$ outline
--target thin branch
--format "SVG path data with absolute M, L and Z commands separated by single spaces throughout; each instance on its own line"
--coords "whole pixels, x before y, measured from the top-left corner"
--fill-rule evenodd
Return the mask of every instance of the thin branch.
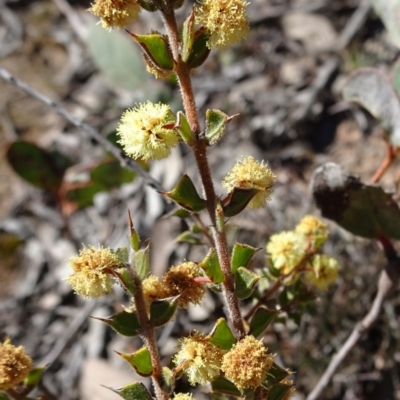
M 207 156 L 207 145 L 201 136 L 200 128 L 191 80 L 190 67 L 180 58 L 180 42 L 179 31 L 174 12 L 172 9 L 168 12 L 163 13 L 163 18 L 166 29 L 168 35 L 169 43 L 175 62 L 175 68 L 181 90 L 182 98 L 187 118 L 195 139 L 194 143 L 191 145 L 196 161 L 206 197 L 206 206 L 211 222 L 211 227 L 220 265 L 225 277 L 223 284 L 223 293 L 236 339 L 241 340 L 247 334 L 244 325 L 239 306 L 239 302 L 234 290 L 234 279 L 230 265 L 230 253 L 225 232 L 224 227 L 218 228 L 216 223 L 217 219 L 216 212 L 217 198 L 214 187 L 210 168 Z
M 384 270 L 381 273 L 378 284 L 378 290 L 370 310 L 360 323 L 356 325 L 351 334 L 335 356 L 331 360 L 327 368 L 312 391 L 305 400 L 317 400 L 323 391 L 329 383 L 339 366 L 364 333 L 369 330 L 378 317 L 384 301 L 387 296 L 393 287 L 396 287 L 399 276 L 398 267 L 397 271 L 389 270 L 394 266 L 389 262 L 388 267 Z
M 7 70 L 4 68 L 0 67 L 0 77 L 7 82 L 15 86 L 30 96 L 42 102 L 53 109 L 57 113 L 62 116 L 73 125 L 81 129 L 89 135 L 94 140 L 102 146 L 106 151 L 110 152 L 113 156 L 119 160 L 121 166 L 129 169 L 137 173 L 144 181 L 148 185 L 159 191 L 164 191 L 162 185 L 145 171 L 133 160 L 124 156 L 119 148 L 114 145 L 105 138 L 95 129 L 78 118 L 73 115 L 62 106 L 41 93 L 37 91 L 27 84 L 14 76 Z
M 82 309 L 78 311 L 74 318 L 68 323 L 68 327 L 58 339 L 53 347 L 39 363 L 39 365 L 45 365 L 48 369 L 54 364 L 70 344 L 75 340 L 77 335 L 83 328 L 86 323 L 88 318 L 94 309 L 99 303 L 92 300 L 88 300 Z
M 201 218 L 199 214 L 195 213 L 192 215 L 193 220 L 196 221 L 200 228 L 202 233 L 208 242 L 211 247 L 215 246 L 214 245 L 214 242 L 208 231 L 208 227 L 205 225 Z
M 388 169 L 392 164 L 396 157 L 396 152 L 393 146 L 388 142 L 386 142 L 387 149 L 387 153 L 382 163 L 371 179 L 371 184 L 374 184 L 379 182 L 382 177 Z

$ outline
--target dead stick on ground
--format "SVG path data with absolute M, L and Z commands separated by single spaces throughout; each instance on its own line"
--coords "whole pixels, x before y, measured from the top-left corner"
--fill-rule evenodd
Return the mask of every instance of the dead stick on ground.
M 0 67 L 0 77 L 7 82 L 15 86 L 27 94 L 49 106 L 57 113 L 62 116 L 72 124 L 85 132 L 98 143 L 107 151 L 117 158 L 122 166 L 136 172 L 144 181 L 148 185 L 159 191 L 164 191 L 162 185 L 139 166 L 135 161 L 124 156 L 119 148 L 114 145 L 105 138 L 95 129 L 82 121 L 73 115 L 60 105 L 41 93 L 37 91 L 27 84 L 17 78 L 4 68 Z
M 334 357 L 331 360 L 327 368 L 312 391 L 305 400 L 317 400 L 330 381 L 339 366 L 364 333 L 369 330 L 378 317 L 384 301 L 391 289 L 396 286 L 398 278 L 398 273 L 394 274 L 394 277 L 388 275 L 393 275 L 388 270 L 390 266 L 381 272 L 378 284 L 378 290 L 371 308 L 368 313 L 361 322 L 357 324 L 351 334 Z

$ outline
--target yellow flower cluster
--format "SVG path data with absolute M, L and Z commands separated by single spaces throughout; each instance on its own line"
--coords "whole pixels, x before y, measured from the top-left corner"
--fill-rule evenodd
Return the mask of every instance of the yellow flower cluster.
M 313 256 L 310 262 L 311 266 L 311 270 L 305 274 L 306 281 L 308 281 L 319 289 L 324 290 L 338 278 L 338 264 L 337 260 L 324 254 L 320 254 Z
M 267 349 L 261 341 L 259 341 L 252 336 L 247 336 L 242 340 L 235 344 L 233 348 L 223 356 L 223 359 L 221 369 L 224 373 L 226 378 L 233 382 L 240 390 L 259 387 L 265 379 L 268 371 L 271 367 L 273 363 L 273 358 L 272 354 L 268 354 Z
M 196 22 L 204 27 L 208 31 L 209 37 L 207 45 L 210 49 L 218 47 L 222 48 L 240 42 L 248 34 L 249 28 L 246 12 L 247 1 L 242 0 L 202 0 L 196 8 L 195 14 Z
M 81 250 L 78 256 L 70 259 L 69 263 L 74 272 L 67 279 L 75 292 L 85 298 L 98 298 L 105 294 L 110 292 L 115 281 L 112 271 L 122 266 L 121 262 L 116 255 L 108 248 L 101 248 L 97 249 L 91 246 Z
M 120 123 L 116 131 L 120 137 L 119 143 L 122 145 L 126 153 L 133 158 L 140 158 L 144 160 L 165 158 L 170 154 L 171 148 L 175 147 L 180 138 L 173 129 L 164 127 L 175 122 L 175 117 L 168 105 L 160 103 L 154 104 L 149 101 L 139 105 L 135 108 L 128 110 L 122 115 Z
M 238 161 L 230 172 L 227 174 L 222 183 L 223 187 L 230 193 L 236 188 L 245 189 L 257 189 L 257 193 L 248 204 L 248 208 L 259 208 L 265 205 L 271 193 L 276 178 L 267 165 L 256 161 L 253 157 L 249 156 Z
M 187 393 L 178 393 L 174 395 L 173 400 L 195 400 L 192 396 L 191 394 Z
M 100 19 L 102 26 L 107 29 L 117 28 L 117 29 L 125 27 L 131 22 L 137 18 L 141 9 L 136 0 L 95 0 L 95 2 L 88 11 L 101 18 Z
M 180 339 L 179 344 L 179 350 L 174 357 L 174 361 L 177 365 L 182 367 L 187 375 L 190 383 L 194 385 L 197 383 L 203 385 L 207 382 L 211 382 L 220 375 L 223 352 L 221 349 L 211 344 L 205 335 L 197 332 L 194 332 L 192 336 Z
M 0 390 L 6 390 L 12 388 L 22 382 L 26 378 L 32 367 L 32 360 L 26 353 L 23 346 L 15 347 L 9 339 L 2 343 L 0 343 Z
M 177 302 L 180 307 L 187 308 L 190 303 L 196 304 L 200 303 L 206 291 L 204 284 L 196 282 L 195 279 L 201 276 L 201 270 L 194 262 L 186 262 L 177 266 L 171 267 L 160 282 L 159 277 L 151 276 L 143 280 L 142 285 L 145 298 L 149 306 L 153 300 L 155 300 L 178 296 Z
M 294 231 L 283 232 L 271 236 L 269 242 L 265 248 L 270 257 L 273 268 L 280 271 L 281 275 L 288 277 L 286 281 L 288 283 L 294 282 L 299 276 L 299 273 L 305 272 L 305 279 L 311 284 L 315 286 L 319 289 L 325 289 L 337 279 L 339 266 L 336 260 L 324 254 L 315 254 L 328 237 L 328 230 L 326 225 L 316 217 L 310 215 L 303 218 Z

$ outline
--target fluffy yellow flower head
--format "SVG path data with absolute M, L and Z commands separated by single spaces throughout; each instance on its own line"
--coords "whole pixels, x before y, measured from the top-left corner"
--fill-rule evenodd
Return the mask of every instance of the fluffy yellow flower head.
M 273 264 L 276 269 L 281 269 L 283 274 L 289 274 L 298 264 L 306 254 L 306 241 L 304 236 L 291 231 L 285 231 L 270 237 L 270 240 L 266 247 L 267 252 L 271 257 Z
M 223 360 L 221 369 L 225 374 L 226 378 L 233 382 L 240 390 L 248 388 L 256 388 L 260 386 L 265 379 L 268 371 L 271 367 L 273 363 L 273 356 L 267 353 L 267 349 L 262 342 L 255 339 L 254 336 L 247 336 L 242 340 L 235 344 L 233 348 L 223 356 Z
M 207 382 L 210 382 L 219 376 L 223 353 L 221 349 L 211 344 L 204 334 L 194 332 L 192 336 L 180 339 L 179 344 L 179 351 L 174 357 L 174 361 L 178 366 L 181 365 L 185 371 L 191 384 L 194 385 L 197 383 L 203 385 Z
M 22 382 L 26 378 L 32 367 L 32 360 L 25 352 L 24 347 L 20 346 L 16 347 L 12 345 L 10 340 L 6 340 L 4 343 L 0 343 L 0 390 L 7 390 Z
M 195 400 L 192 396 L 191 394 L 187 393 L 179 393 L 174 395 L 173 400 Z
M 150 304 L 154 301 L 168 297 L 171 297 L 166 292 L 163 285 L 160 281 L 158 277 L 152 275 L 142 281 L 142 285 L 143 293 L 147 303 Z
M 312 271 L 307 272 L 305 275 L 306 280 L 308 281 L 319 289 L 324 290 L 337 279 L 338 275 L 338 271 L 339 267 L 336 259 L 323 254 L 321 255 L 317 254 L 311 259 L 311 263 Z
M 300 222 L 296 227 L 295 232 L 302 234 L 312 239 L 314 247 L 317 248 L 319 247 L 327 240 L 329 231 L 326 224 L 317 218 L 311 215 L 306 215 Z
M 168 105 L 159 103 L 155 105 L 149 101 L 139 105 L 135 108 L 127 110 L 122 116 L 117 131 L 120 137 L 119 143 L 123 146 L 126 153 L 133 158 L 141 158 L 145 160 L 152 159 L 160 159 L 165 158 L 170 154 L 171 148 L 175 147 L 179 140 L 179 137 L 173 129 L 167 129 L 164 126 L 175 122 L 175 117 Z
M 196 22 L 205 27 L 209 34 L 209 39 L 207 45 L 210 49 L 218 47 L 225 47 L 239 42 L 248 35 L 249 27 L 246 12 L 247 1 L 242 0 L 203 0 L 196 8 L 195 14 Z
M 171 267 L 165 275 L 162 282 L 166 294 L 170 297 L 180 295 L 177 301 L 180 306 L 184 308 L 188 307 L 189 303 L 198 304 L 200 303 L 206 291 L 204 284 L 195 282 L 194 279 L 201 276 L 201 270 L 194 262 L 187 262 L 174 267 Z
M 222 183 L 223 187 L 230 193 L 236 188 L 247 189 L 255 189 L 259 191 L 251 200 L 248 205 L 249 208 L 259 208 L 265 205 L 269 197 L 272 192 L 272 188 L 275 181 L 275 176 L 265 163 L 256 161 L 253 157 L 249 156 L 238 161 L 230 172 L 227 174 Z
M 122 28 L 128 25 L 132 21 L 137 18 L 141 9 L 140 5 L 134 0 L 95 0 L 95 3 L 90 7 L 89 11 L 100 18 L 102 26 L 107 29 L 116 28 Z
M 75 292 L 85 298 L 98 298 L 105 294 L 110 292 L 115 281 L 111 271 L 122 266 L 118 257 L 107 248 L 101 248 L 97 249 L 93 247 L 81 249 L 79 256 L 70 259 L 69 263 L 75 274 L 70 275 L 67 280 Z

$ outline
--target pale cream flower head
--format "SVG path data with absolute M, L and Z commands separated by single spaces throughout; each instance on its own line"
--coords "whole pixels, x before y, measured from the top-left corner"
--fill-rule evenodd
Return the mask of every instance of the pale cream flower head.
M 170 154 L 171 148 L 175 147 L 179 140 L 179 137 L 173 129 L 164 127 L 175 122 L 175 117 L 168 105 L 160 103 L 154 104 L 149 101 L 127 111 L 121 116 L 121 121 L 117 129 L 120 138 L 119 142 L 123 147 L 126 153 L 133 158 L 140 158 L 144 160 L 165 158 Z
M 172 400 L 195 400 L 192 396 L 191 394 L 187 393 L 178 393 L 176 394 L 175 394 Z
M 241 159 L 237 162 L 231 171 L 226 176 L 222 182 L 222 186 L 230 193 L 236 188 L 245 189 L 256 189 L 258 192 L 248 204 L 248 208 L 259 208 L 265 205 L 269 197 L 272 192 L 276 177 L 265 163 L 259 162 L 252 157 L 248 156 Z
M 89 11 L 100 18 L 101 24 L 104 28 L 108 29 L 117 28 L 117 29 L 126 27 L 131 22 L 137 18 L 140 12 L 141 8 L 135 0 L 95 0 Z
M 304 236 L 291 231 L 285 231 L 271 236 L 269 242 L 266 247 L 266 252 L 270 255 L 274 268 L 280 269 L 284 275 L 289 274 L 302 260 L 306 253 L 306 241 Z
M 202 0 L 196 8 L 195 13 L 196 23 L 205 27 L 209 34 L 209 39 L 207 45 L 210 49 L 218 47 L 222 48 L 239 42 L 248 35 L 249 27 L 246 12 L 247 1 L 242 0 Z
M 338 273 L 339 267 L 337 260 L 324 254 L 314 256 L 311 260 L 311 271 L 308 271 L 305 275 L 306 280 L 313 285 L 319 289 L 324 290 L 328 288 L 328 286 L 335 282 L 338 277 Z
M 123 266 L 117 255 L 107 248 L 101 248 L 97 249 L 93 247 L 89 247 L 81 250 L 78 256 L 70 259 L 69 263 L 74 272 L 67 279 L 68 283 L 70 284 L 75 292 L 85 298 L 97 298 L 110 292 L 115 281 L 112 271 Z
M 300 222 L 296 227 L 295 232 L 304 235 L 311 240 L 314 248 L 318 248 L 327 240 L 329 232 L 326 224 L 316 217 L 311 215 L 306 215 Z
M 179 366 L 181 365 L 187 375 L 191 385 L 199 384 L 203 385 L 214 380 L 219 376 L 223 353 L 221 349 L 211 344 L 204 334 L 195 331 L 191 336 L 179 340 L 179 351 L 174 357 L 174 362 Z

